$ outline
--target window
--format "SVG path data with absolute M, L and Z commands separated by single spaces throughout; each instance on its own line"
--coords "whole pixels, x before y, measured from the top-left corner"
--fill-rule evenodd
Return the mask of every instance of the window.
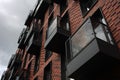
M 90 10 L 97 1 L 98 0 L 80 0 L 80 5 L 83 16 L 84 15 Z
M 52 80 L 52 75 L 51 77 L 52 74 L 52 70 L 51 72 L 52 68 L 52 62 L 51 62 L 45 67 L 44 72 L 44 80 Z

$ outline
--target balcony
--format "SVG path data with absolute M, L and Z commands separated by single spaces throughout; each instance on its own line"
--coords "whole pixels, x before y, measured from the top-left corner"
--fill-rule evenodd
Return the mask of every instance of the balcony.
M 33 54 L 37 54 L 36 55 L 40 53 L 40 49 L 42 42 L 42 32 L 38 32 L 40 33 L 34 33 L 31 37 L 28 43 L 27 48 L 27 53 Z
M 12 55 L 11 59 L 8 65 L 8 68 L 11 69 L 14 67 L 19 67 L 17 66 L 21 65 L 22 61 L 22 55 L 20 54 L 15 54 L 13 55 Z
M 35 18 L 42 19 L 44 18 L 44 15 L 46 11 L 49 6 L 50 2 L 51 4 L 50 0 L 40 0 L 40 1 L 35 11 L 34 16 Z
M 65 45 L 64 45 L 66 40 L 67 40 L 70 35 L 70 32 L 67 28 L 67 26 L 61 25 L 59 24 L 63 24 L 61 22 L 63 21 L 60 21 L 60 17 L 56 17 L 52 22 L 47 31 L 47 39 L 45 43 L 45 48 L 51 51 L 59 53 L 64 53 L 65 49 Z
M 31 26 L 28 28 L 26 29 L 28 29 L 27 32 L 26 39 L 25 37 L 24 44 L 27 45 L 28 45 L 28 43 L 30 39 L 33 34 L 36 34 L 40 32 L 41 26 L 39 23 L 40 22 L 35 19 Z
M 33 19 L 34 12 L 32 11 L 31 11 L 28 16 L 25 22 L 26 27 L 27 26 L 31 26 L 30 25 Z
M 25 38 L 27 34 L 27 29 L 25 28 L 24 27 L 19 37 L 18 42 L 19 46 L 18 44 L 18 48 L 23 49 L 25 48 L 24 42 L 25 40 Z
M 66 42 L 66 46 L 67 60 L 68 58 L 67 65 L 67 76 L 73 78 L 75 78 L 77 80 L 83 79 L 84 80 L 94 80 L 96 76 L 102 75 L 102 73 L 106 73 L 107 72 L 108 68 L 112 70 L 112 67 L 116 67 L 114 66 L 120 64 L 119 59 L 120 61 L 120 55 L 117 48 L 108 40 L 111 39 L 106 36 L 108 36 L 108 32 L 106 33 L 104 28 L 106 28 L 106 25 L 100 23 L 95 27 L 92 26 L 91 19 L 88 19 L 77 31 L 77 32 L 70 37 Z M 104 72 L 105 70 L 106 72 Z
M 10 68 L 13 60 L 14 60 L 14 56 L 16 55 L 12 55 L 9 61 L 7 69 L 8 68 Z
M 22 55 L 20 54 L 16 54 L 15 57 L 14 61 L 15 59 L 15 65 L 17 66 L 21 65 L 22 61 Z
M 5 70 L 7 71 L 4 71 L 1 77 L 1 80 L 8 80 L 9 77 L 11 72 L 9 70 Z

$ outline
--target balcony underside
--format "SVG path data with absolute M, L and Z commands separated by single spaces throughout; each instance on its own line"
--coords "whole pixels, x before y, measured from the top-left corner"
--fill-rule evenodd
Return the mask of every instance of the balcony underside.
M 120 67 L 120 61 L 119 63 L 120 57 L 120 56 L 115 47 L 99 39 L 95 39 L 87 46 L 74 58 L 68 63 L 67 68 L 67 76 L 72 77 L 70 78 L 75 78 L 75 80 L 81 80 L 79 79 L 86 80 L 98 80 L 98 79 L 102 80 L 106 79 L 104 80 L 117 80 L 117 78 L 118 76 L 120 80 L 120 77 L 115 74 L 116 73 L 111 71 L 114 69 L 114 68 L 119 66 Z M 118 73 L 120 74 L 120 69 L 119 69 Z
M 44 15 L 46 11 L 49 6 L 49 3 L 47 1 L 43 0 L 41 0 L 41 2 L 38 7 L 37 11 L 35 13 L 35 18 L 39 19 L 43 19 L 44 17 Z
M 61 28 L 57 27 L 51 34 L 48 38 L 46 42 L 45 43 L 45 48 L 51 51 L 59 53 L 64 53 L 65 51 L 65 42 L 68 38 L 70 34 L 69 35 L 69 31 L 63 30 Z
M 33 15 L 29 15 L 25 23 L 26 26 L 30 26 L 31 23 L 33 19 Z
M 12 69 L 14 67 L 18 67 L 20 64 L 21 66 L 22 60 L 16 60 L 12 62 L 10 67 L 8 68 Z
M 9 64 L 8 67 L 10 69 L 12 69 L 14 67 L 19 67 L 17 66 L 21 65 L 22 61 L 22 59 L 18 58 L 16 54 L 14 55 L 13 55 L 12 59 Z

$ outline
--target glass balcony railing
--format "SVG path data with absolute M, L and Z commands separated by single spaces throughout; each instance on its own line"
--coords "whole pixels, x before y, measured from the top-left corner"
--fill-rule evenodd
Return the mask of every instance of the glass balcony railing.
M 110 67 L 107 65 L 113 65 L 113 64 L 116 60 L 120 60 L 120 55 L 116 46 L 114 45 L 113 44 L 112 39 L 106 25 L 102 23 L 98 22 L 97 23 L 95 22 L 92 23 L 91 18 L 90 18 L 86 20 L 80 27 L 66 42 L 66 50 L 67 70 L 67 76 L 72 77 L 70 78 L 81 79 L 86 79 L 86 75 L 87 76 L 87 80 L 91 79 L 91 74 L 92 76 L 96 75 L 96 72 L 99 73 L 98 70 L 100 71 L 104 69 L 106 65 L 107 67 L 106 68 Z
M 81 29 L 78 29 L 76 33 L 71 37 L 69 39 L 66 43 L 67 53 L 69 54 L 70 52 L 70 57 L 68 58 L 73 58 L 74 57 L 79 53 L 92 41 L 96 38 L 97 38 L 106 42 L 110 44 L 113 44 L 111 37 L 106 25 L 102 23 L 100 23 L 95 27 L 91 26 L 94 24 L 91 23 L 91 19 L 89 19 L 79 28 Z
M 26 49 L 28 53 L 33 54 L 39 54 L 41 45 L 42 43 L 42 32 L 37 32 L 39 33 L 34 33 L 29 40 L 27 45 L 27 49 Z
M 45 43 L 45 48 L 51 51 L 58 52 L 59 53 L 63 53 L 65 50 L 64 51 L 65 47 L 64 49 L 65 44 L 64 46 L 66 40 L 67 40 L 70 35 L 70 32 L 68 23 L 64 21 L 61 20 L 64 20 L 59 18 L 61 17 L 57 16 L 52 22 L 51 20 L 51 23 L 47 31 L 47 39 Z
M 58 20 L 59 19 L 55 18 L 49 27 L 47 31 L 47 38 L 49 38 L 49 37 L 56 28 L 57 28 L 58 24 Z
M 39 21 L 34 20 L 34 21 L 30 27 L 27 31 L 27 33 L 25 41 L 24 40 L 25 45 L 28 45 L 28 43 L 33 34 L 36 34 L 40 32 L 41 26 L 39 23 Z
M 71 44 L 72 48 L 71 48 L 73 55 L 71 56 L 74 56 L 79 52 L 92 40 L 93 40 L 94 37 L 93 32 L 92 26 L 90 22 L 90 20 L 89 20 L 84 24 L 83 24 L 81 28 L 79 28 L 81 29 L 77 31 L 71 39 Z M 87 26 L 86 27 L 86 25 L 87 25 Z

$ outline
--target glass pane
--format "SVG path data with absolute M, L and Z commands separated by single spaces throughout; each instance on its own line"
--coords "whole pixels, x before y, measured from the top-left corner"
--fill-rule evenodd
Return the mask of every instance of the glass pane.
M 101 24 L 99 24 L 95 29 L 96 37 L 107 42 L 107 40 L 104 32 L 103 29 L 104 26 Z
M 108 37 L 108 41 L 110 44 L 114 44 L 112 38 L 110 34 L 110 32 L 107 27 L 107 26 L 104 25 L 105 32 L 106 34 L 107 39 Z
M 68 39 L 65 44 L 66 52 L 66 62 L 69 62 L 71 58 L 71 44 L 69 43 L 71 43 L 69 39 Z
M 88 19 L 83 25 L 74 35 L 71 39 L 71 43 L 73 56 L 75 56 L 79 51 L 80 53 L 81 48 L 82 49 L 94 38 L 93 31 L 90 19 Z
M 48 29 L 48 38 L 57 26 L 57 17 L 51 24 L 49 28 Z

